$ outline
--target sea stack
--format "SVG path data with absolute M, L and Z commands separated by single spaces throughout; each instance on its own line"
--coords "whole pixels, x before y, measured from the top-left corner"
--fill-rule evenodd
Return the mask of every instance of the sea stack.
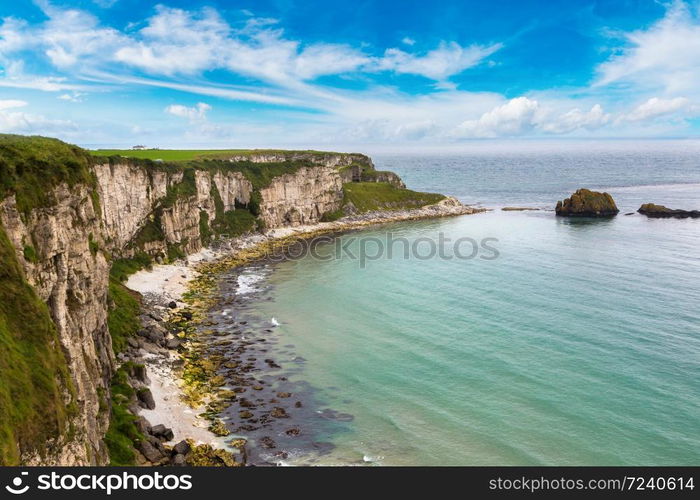
M 664 206 L 651 203 L 645 203 L 638 210 L 638 212 L 648 217 L 655 218 L 700 218 L 700 210 L 691 210 L 671 209 Z
M 611 195 L 607 193 L 597 192 L 585 189 L 579 189 L 568 198 L 562 201 L 558 201 L 555 210 L 557 216 L 605 217 L 616 215 L 619 211 Z

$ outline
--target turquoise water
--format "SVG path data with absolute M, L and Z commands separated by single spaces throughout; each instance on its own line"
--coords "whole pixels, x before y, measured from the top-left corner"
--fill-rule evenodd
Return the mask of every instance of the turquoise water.
M 267 278 L 270 300 L 255 304 L 255 314 L 280 321 L 276 334 L 304 362 L 292 377 L 308 382 L 321 406 L 355 417 L 350 421 L 308 423 L 316 440 L 332 443 L 335 448 L 314 459 L 316 463 L 363 463 L 433 465 L 629 465 L 700 465 L 700 220 L 653 220 L 636 214 L 607 220 L 572 220 L 556 218 L 552 212 L 495 212 L 442 220 L 395 224 L 340 237 L 356 254 L 364 238 L 385 238 L 387 230 L 412 242 L 419 238 L 496 238 L 497 258 L 484 251 L 471 260 L 379 258 L 362 267 L 349 256 L 327 260 L 305 257 L 275 265 Z M 377 167 L 397 170 L 412 188 L 448 192 L 467 202 L 496 206 L 513 204 L 550 207 L 576 187 L 607 187 L 624 213 L 635 210 L 641 202 L 653 201 L 679 208 L 700 208 L 700 153 L 696 150 L 651 146 L 641 150 L 603 148 L 569 153 L 517 152 L 504 155 L 376 157 Z M 310 457 L 291 451 L 290 462 L 307 463 Z M 319 250 L 320 256 L 333 255 L 336 247 L 330 243 Z

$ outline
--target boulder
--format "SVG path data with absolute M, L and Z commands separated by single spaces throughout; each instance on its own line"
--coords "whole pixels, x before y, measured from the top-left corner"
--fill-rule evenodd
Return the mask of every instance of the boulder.
M 137 391 L 137 396 L 139 404 L 142 408 L 151 409 L 155 409 L 155 402 L 152 394 L 149 388 L 142 388 Z
M 652 218 L 700 218 L 700 210 L 691 210 L 671 209 L 664 206 L 651 203 L 645 203 L 638 210 L 638 212 Z
M 180 346 L 182 342 L 180 339 L 176 338 L 172 338 L 165 341 L 165 347 L 172 350 L 176 349 Z
M 136 427 L 142 434 L 146 434 L 149 430 L 151 426 L 149 421 L 144 417 L 140 415 L 134 423 Z
M 168 428 L 164 424 L 159 424 L 151 427 L 150 432 L 155 437 L 162 439 L 166 441 L 170 441 L 174 437 L 172 429 Z
M 556 215 L 561 216 L 603 217 L 616 215 L 619 211 L 611 195 L 607 193 L 596 192 L 586 189 L 579 189 L 568 198 L 558 202 L 555 209 Z
M 146 440 L 142 440 L 137 443 L 136 447 L 139 452 L 149 461 L 153 463 L 159 462 L 164 456 L 159 450 Z
M 185 455 L 189 452 L 191 448 L 188 442 L 184 440 L 175 445 L 172 450 L 176 454 Z
M 171 462 L 172 467 L 173 466 L 185 466 L 187 465 L 185 456 L 182 454 L 177 453 L 172 459 Z

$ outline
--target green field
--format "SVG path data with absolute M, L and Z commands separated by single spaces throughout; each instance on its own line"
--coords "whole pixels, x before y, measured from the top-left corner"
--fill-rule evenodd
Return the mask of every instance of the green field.
M 316 154 L 325 154 L 328 152 L 324 152 L 309 150 L 297 151 L 266 149 L 235 149 L 213 150 L 179 150 L 157 149 L 135 150 L 128 149 L 124 150 L 112 149 L 114 150 L 102 149 L 89 151 L 92 155 L 108 157 L 113 156 L 119 156 L 142 159 L 170 161 L 190 161 L 200 159 L 211 159 L 224 158 L 236 155 L 245 155 L 269 153 L 294 153 L 298 152 Z

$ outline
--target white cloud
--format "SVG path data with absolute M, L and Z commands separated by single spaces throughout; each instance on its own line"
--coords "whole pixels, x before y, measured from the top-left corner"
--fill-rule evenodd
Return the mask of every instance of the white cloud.
M 656 118 L 660 116 L 672 114 L 682 110 L 687 109 L 690 105 L 690 101 L 684 97 L 678 97 L 671 99 L 666 99 L 653 97 L 638 106 L 623 118 L 630 121 L 641 121 Z
M 182 105 L 170 105 L 165 108 L 165 112 L 175 116 L 188 119 L 191 122 L 200 122 L 206 120 L 206 113 L 212 109 L 210 105 L 200 102 L 193 107 L 189 107 Z
M 78 92 L 72 92 L 74 93 L 69 93 L 58 95 L 58 99 L 71 102 L 82 102 L 85 94 Z
M 405 37 L 400 41 L 404 44 L 409 46 L 413 46 L 416 42 L 415 40 L 409 37 Z
M 600 104 L 594 104 L 589 111 L 582 111 L 577 107 L 563 114 L 553 118 L 545 119 L 539 124 L 539 128 L 545 132 L 559 134 L 565 134 L 582 129 L 591 130 L 597 129 L 605 125 L 611 121 L 611 115 L 604 112 Z
M 438 81 L 444 80 L 469 68 L 477 65 L 489 56 L 501 48 L 503 44 L 494 44 L 489 46 L 473 45 L 465 48 L 455 42 L 447 43 L 443 42 L 435 49 L 421 56 L 409 53 L 397 48 L 389 49 L 385 52 L 384 57 L 377 61 L 377 67 L 381 70 L 388 70 L 403 74 L 411 74 L 420 75 Z
M 30 43 L 38 43 L 53 64 L 59 68 L 65 68 L 74 66 L 79 62 L 85 63 L 87 58 L 101 54 L 109 54 L 115 46 L 121 45 L 125 40 L 124 36 L 115 29 L 102 27 L 96 17 L 84 11 L 73 9 L 64 10 L 53 6 L 47 2 L 41 2 L 42 9 L 49 18 L 36 32 L 32 32 L 25 34 L 33 39 Z
M 0 110 L 4 110 L 26 106 L 28 104 L 26 101 L 10 99 L 11 100 L 0 100 Z
M 76 128 L 74 123 L 67 121 L 49 119 L 41 115 L 37 115 L 16 110 L 22 108 L 28 105 L 27 102 L 19 100 L 0 100 L 0 132 L 5 133 L 54 133 Z
M 150 73 L 169 75 L 180 73 L 189 74 L 220 66 L 220 62 L 228 51 L 227 43 L 230 27 L 215 10 L 207 8 L 194 12 L 158 6 L 156 15 L 148 19 L 148 23 L 138 34 L 140 39 L 131 38 L 117 48 L 114 57 L 117 61 L 140 68 Z
M 451 134 L 456 137 L 467 138 L 492 138 L 508 136 L 522 136 L 540 132 L 551 134 L 566 134 L 582 130 L 591 131 L 601 128 L 612 121 L 612 115 L 605 112 L 600 104 L 595 104 L 586 112 L 576 107 L 567 111 L 562 111 L 562 106 L 571 106 L 572 102 L 543 104 L 536 100 L 524 96 L 512 99 L 483 114 L 477 119 L 464 121 Z
M 535 115 L 539 108 L 539 103 L 526 97 L 517 97 L 483 114 L 478 119 L 465 121 L 458 126 L 455 132 L 456 137 L 468 137 L 487 138 L 503 136 L 521 135 L 533 129 Z
M 616 84 L 632 85 L 641 89 L 674 93 L 697 89 L 700 78 L 700 23 L 696 13 L 684 2 L 677 0 L 669 6 L 665 16 L 647 29 L 625 33 L 624 38 L 628 46 L 598 67 L 599 76 L 596 82 L 597 86 Z

